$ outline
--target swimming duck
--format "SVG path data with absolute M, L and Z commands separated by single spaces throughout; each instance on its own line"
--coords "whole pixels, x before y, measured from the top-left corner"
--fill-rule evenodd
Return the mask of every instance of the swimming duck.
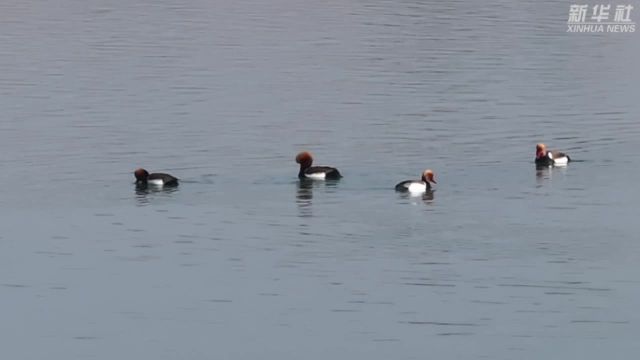
M 535 164 L 542 166 L 566 166 L 571 160 L 569 156 L 564 153 L 556 151 L 550 151 L 546 150 L 545 144 L 541 143 L 536 145 L 536 153 Z
M 421 180 L 409 180 L 403 181 L 399 183 L 395 186 L 395 190 L 401 192 L 408 192 L 414 194 L 418 194 L 427 192 L 431 191 L 431 183 L 436 184 L 436 182 L 434 179 L 434 173 L 431 169 L 426 169 L 422 174 Z
M 138 168 L 134 173 L 136 180 L 136 185 L 146 185 L 148 184 L 162 186 L 178 186 L 178 179 L 171 175 L 164 173 L 150 173 L 146 170 L 142 168 Z
M 312 155 L 308 152 L 305 151 L 298 154 L 295 159 L 296 163 L 300 164 L 300 169 L 298 175 L 300 179 L 328 180 L 340 179 L 342 176 L 336 168 L 324 166 L 312 166 L 313 160 Z

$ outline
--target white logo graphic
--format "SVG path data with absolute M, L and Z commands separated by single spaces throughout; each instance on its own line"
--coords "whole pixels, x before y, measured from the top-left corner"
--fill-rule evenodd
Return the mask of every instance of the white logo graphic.
M 613 15 L 613 19 L 610 18 L 611 4 L 596 4 L 591 7 L 585 4 L 572 4 L 569 9 L 569 15 L 567 23 L 568 28 L 566 32 L 590 32 L 588 33 L 599 32 L 628 33 L 635 32 L 635 23 L 631 19 L 631 11 L 634 7 L 631 5 L 616 5 Z

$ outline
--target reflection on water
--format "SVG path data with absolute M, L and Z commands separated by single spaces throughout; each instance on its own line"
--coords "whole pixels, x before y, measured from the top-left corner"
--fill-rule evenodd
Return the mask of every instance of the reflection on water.
M 138 205 L 141 206 L 148 205 L 152 201 L 153 197 L 157 197 L 168 198 L 175 192 L 179 190 L 179 185 L 165 186 L 161 186 L 149 184 L 141 184 L 135 183 L 135 198 Z
M 545 182 L 553 179 L 555 173 L 556 176 L 566 174 L 567 168 L 572 165 L 565 166 L 541 165 L 535 165 L 536 173 L 536 183 L 538 187 L 542 186 Z
M 550 179 L 551 175 L 552 168 L 551 166 L 539 165 L 535 165 L 536 171 L 536 182 L 538 186 L 542 186 L 545 180 L 546 180 Z
M 298 207 L 298 212 L 300 217 L 312 217 L 312 206 L 314 180 L 300 179 L 296 184 L 297 188 L 296 195 L 296 203 Z
M 297 189 L 296 197 L 299 201 L 298 202 L 303 204 L 308 205 L 313 197 L 313 190 L 312 192 L 313 187 L 316 182 L 312 180 L 301 179 L 296 183 Z
M 314 195 L 314 189 L 323 191 L 326 193 L 334 192 L 340 182 L 340 179 L 332 180 L 319 181 L 307 179 L 300 179 L 296 184 L 296 203 L 298 207 L 300 217 L 312 217 L 312 202 Z
M 427 203 L 430 204 L 434 199 L 435 190 L 428 190 L 422 195 L 422 199 Z
M 211 339 L 215 339 L 217 359 L 355 358 L 372 360 L 437 358 L 450 359 L 626 358 L 637 352 L 640 242 L 637 216 L 640 193 L 635 185 L 639 170 L 638 34 L 566 34 L 568 3 L 555 1 L 388 1 L 188 1 L 55 1 L 0 1 L 0 70 L 0 100 L 0 164 L 0 316 L 3 359 L 141 359 L 211 358 Z M 290 154 L 300 148 L 312 149 L 350 175 L 340 182 L 297 182 Z M 447 180 L 435 191 L 414 198 L 393 193 L 400 172 L 427 163 Z M 167 169 L 193 181 L 174 188 L 137 187 L 131 192 L 129 169 L 142 162 L 150 168 Z M 534 143 L 544 141 L 589 162 L 556 168 L 531 169 Z
M 434 200 L 434 196 L 436 191 L 437 190 L 431 189 L 423 193 L 417 194 L 413 194 L 409 192 L 397 192 L 400 198 L 404 200 L 409 200 L 409 202 L 413 202 L 417 199 L 422 200 L 425 204 L 432 205 Z

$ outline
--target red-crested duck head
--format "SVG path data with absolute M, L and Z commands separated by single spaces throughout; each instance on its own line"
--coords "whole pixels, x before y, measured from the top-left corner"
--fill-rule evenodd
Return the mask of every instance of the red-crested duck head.
M 426 182 L 426 183 L 430 182 L 434 184 L 436 184 L 436 182 L 434 178 L 434 172 L 430 169 L 426 169 L 422 174 L 422 181 Z
M 546 152 L 547 153 L 545 144 L 541 143 L 538 143 L 536 146 L 536 158 L 542 158 L 546 156 Z
M 148 171 L 142 168 L 140 168 L 134 171 L 134 175 L 137 181 L 146 181 L 149 175 Z
M 311 166 L 313 162 L 313 160 L 312 155 L 308 152 L 306 151 L 298 153 L 295 159 L 296 163 L 300 164 L 302 168 L 307 168 Z

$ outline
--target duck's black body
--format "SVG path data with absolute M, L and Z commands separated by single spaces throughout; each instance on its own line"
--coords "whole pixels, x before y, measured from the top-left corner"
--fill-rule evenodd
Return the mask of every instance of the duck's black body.
M 335 168 L 326 166 L 312 166 L 313 160 L 312 155 L 308 152 L 302 152 L 297 155 L 295 160 L 300 166 L 298 176 L 300 179 L 323 180 L 336 180 L 341 178 L 342 176 L 339 171 Z
M 535 162 L 536 166 L 547 166 L 564 165 L 568 164 L 571 160 L 569 156 L 562 152 L 552 151 L 547 151 L 542 155 L 536 157 Z
M 341 178 L 342 176 L 336 168 L 324 166 L 313 166 L 305 168 L 301 167 L 298 176 L 301 179 L 317 179 L 336 180 Z
M 406 180 L 399 183 L 395 186 L 395 190 L 399 192 L 420 193 L 425 193 L 431 191 L 431 183 L 435 184 L 434 174 L 432 170 L 428 169 L 423 172 L 420 180 Z
M 149 173 L 144 169 L 139 169 L 134 172 L 136 179 L 136 185 L 146 186 L 150 184 L 160 186 L 178 186 L 178 179 L 170 174 L 162 173 Z
M 410 187 L 412 184 L 416 187 L 424 186 L 425 188 L 424 192 L 425 191 L 429 191 L 431 190 L 431 186 L 429 182 L 427 181 L 410 180 L 406 180 L 399 183 L 395 186 L 395 190 L 399 192 L 408 192 L 410 191 Z

